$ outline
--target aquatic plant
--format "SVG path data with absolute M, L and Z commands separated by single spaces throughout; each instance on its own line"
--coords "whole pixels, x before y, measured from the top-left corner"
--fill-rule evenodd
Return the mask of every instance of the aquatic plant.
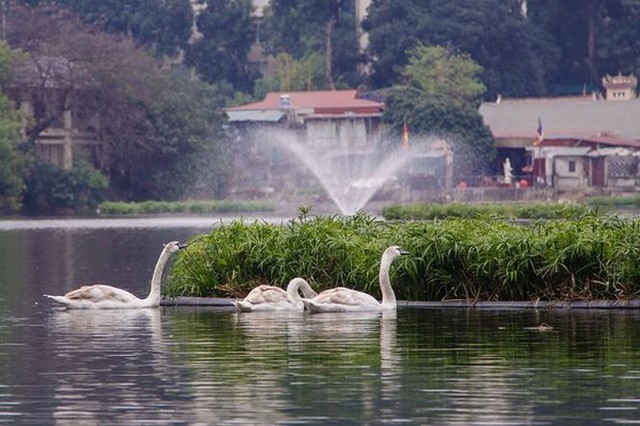
M 434 221 L 388 222 L 360 214 L 350 217 L 300 217 L 283 226 L 254 221 L 239 220 L 217 227 L 207 234 L 195 237 L 185 252 L 180 254 L 174 265 L 166 291 L 168 295 L 221 296 L 241 296 L 260 282 L 284 286 L 293 276 L 303 276 L 317 291 L 336 286 L 345 286 L 377 295 L 378 258 L 385 247 L 396 244 L 409 251 L 411 255 L 400 260 L 392 272 L 391 280 L 399 299 L 420 300 L 562 300 L 621 299 L 638 296 L 640 288 L 640 271 L 636 263 L 640 255 L 640 219 L 624 219 L 586 215 L 577 219 L 561 219 L 550 221 L 536 221 L 527 225 L 517 224 L 496 216 L 472 218 L 452 218 Z
M 440 204 L 430 203 L 416 203 L 412 204 L 391 205 L 383 208 L 381 214 L 386 220 L 427 220 L 452 217 L 472 218 L 484 215 L 494 215 L 511 219 L 543 219 L 578 218 L 587 214 L 593 214 L 594 210 L 589 207 L 577 204 L 541 203 L 493 203 L 489 204 L 447 203 Z

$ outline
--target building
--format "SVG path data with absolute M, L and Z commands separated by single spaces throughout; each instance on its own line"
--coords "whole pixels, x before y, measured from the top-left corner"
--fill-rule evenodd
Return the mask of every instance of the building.
M 603 76 L 603 84 L 607 91 L 604 96 L 589 95 L 570 97 L 509 99 L 499 98 L 494 102 L 484 102 L 480 107 L 480 113 L 493 134 L 499 155 L 498 161 L 503 162 L 505 158 L 510 158 L 516 177 L 526 179 L 530 183 L 562 190 L 614 190 L 624 181 L 628 182 L 630 177 L 621 180 L 620 175 L 624 170 L 631 174 L 631 168 L 621 165 L 632 163 L 636 160 L 623 158 L 622 152 L 631 155 L 640 149 L 640 100 L 636 95 L 637 80 L 635 76 Z M 541 137 L 536 144 L 536 135 L 539 131 Z
M 380 122 L 384 107 L 382 103 L 360 98 L 356 90 L 325 90 L 321 91 L 291 92 L 269 92 L 263 101 L 227 109 L 226 113 L 229 119 L 229 123 L 239 128 L 276 125 L 281 128 L 285 124 L 288 128 L 299 129 L 298 133 L 308 145 L 325 148 L 330 146 L 341 147 L 365 146 L 378 141 L 380 134 Z
M 359 98 L 357 90 L 326 90 L 302 92 L 271 92 L 261 101 L 244 105 L 226 110 L 230 131 L 235 133 L 234 142 L 236 179 L 234 183 L 235 192 L 239 195 L 251 195 L 260 196 L 275 189 L 284 190 L 293 186 L 311 186 L 313 180 L 296 159 L 292 148 L 296 147 L 309 151 L 317 158 L 332 156 L 335 161 L 355 160 L 354 155 L 367 156 L 375 152 L 381 137 L 381 118 L 384 107 L 382 103 Z
M 385 130 L 381 120 L 384 109 L 384 103 L 358 97 L 357 90 L 338 90 L 334 91 L 278 92 L 269 93 L 262 101 L 227 109 L 230 130 L 236 134 L 234 139 L 236 179 L 234 185 L 236 196 L 248 195 L 259 197 L 274 193 L 304 188 L 316 192 L 318 181 L 333 194 L 331 199 L 356 198 L 366 192 L 370 196 L 407 201 L 422 199 L 440 199 L 445 191 L 453 187 L 452 176 L 453 155 L 449 145 L 442 139 L 428 144 L 416 141 L 409 146 L 407 129 L 405 146 L 402 140 L 385 140 Z

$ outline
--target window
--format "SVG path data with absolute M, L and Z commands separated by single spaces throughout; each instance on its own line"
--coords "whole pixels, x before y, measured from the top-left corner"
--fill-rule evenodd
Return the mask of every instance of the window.
M 568 164 L 568 169 L 570 173 L 575 173 L 576 171 L 576 162 L 574 161 L 569 161 Z

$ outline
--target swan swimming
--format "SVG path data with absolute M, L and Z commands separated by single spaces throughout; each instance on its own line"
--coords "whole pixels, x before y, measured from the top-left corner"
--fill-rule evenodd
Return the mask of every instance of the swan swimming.
M 297 311 L 302 312 L 304 309 L 304 305 L 299 295 L 300 288 L 306 298 L 314 298 L 317 294 L 313 290 L 307 281 L 300 277 L 296 277 L 291 280 L 288 285 L 286 291 L 279 287 L 267 285 L 261 285 L 255 288 L 242 300 L 234 302 L 239 311 L 244 312 L 267 311 Z
M 378 302 L 375 298 L 366 293 L 342 287 L 325 290 L 315 297 L 302 299 L 304 305 L 310 313 L 333 312 L 353 312 L 382 311 L 395 310 L 397 306 L 395 294 L 391 286 L 389 275 L 390 266 L 395 258 L 409 253 L 398 246 L 390 246 L 383 252 L 380 265 L 379 278 L 380 287 L 382 292 L 382 302 Z
M 166 243 L 158 259 L 153 272 L 150 291 L 147 297 L 143 299 L 138 298 L 129 292 L 109 285 L 99 284 L 84 286 L 74 290 L 70 291 L 63 296 L 44 295 L 64 305 L 69 309 L 127 309 L 150 308 L 159 307 L 161 296 L 161 283 L 164 268 L 172 254 L 188 245 L 175 241 Z

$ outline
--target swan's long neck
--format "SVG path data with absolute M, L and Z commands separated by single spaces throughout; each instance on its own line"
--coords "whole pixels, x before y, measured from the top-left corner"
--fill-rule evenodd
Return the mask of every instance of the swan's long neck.
M 172 253 L 168 245 L 162 252 L 158 259 L 153 272 L 150 289 L 149 295 L 145 298 L 145 302 L 152 305 L 158 305 L 161 299 L 161 285 L 164 269 Z
M 396 308 L 396 298 L 395 293 L 391 285 L 389 273 L 390 269 L 394 256 L 391 256 L 386 253 L 382 256 L 379 274 L 379 282 L 382 294 L 382 300 L 381 305 L 385 308 Z
M 299 295 L 299 291 L 301 288 L 305 298 L 314 298 L 317 294 L 311 287 L 307 281 L 301 278 L 296 278 L 290 282 L 290 283 L 287 287 L 287 293 L 292 297 L 296 304 L 303 303 Z

